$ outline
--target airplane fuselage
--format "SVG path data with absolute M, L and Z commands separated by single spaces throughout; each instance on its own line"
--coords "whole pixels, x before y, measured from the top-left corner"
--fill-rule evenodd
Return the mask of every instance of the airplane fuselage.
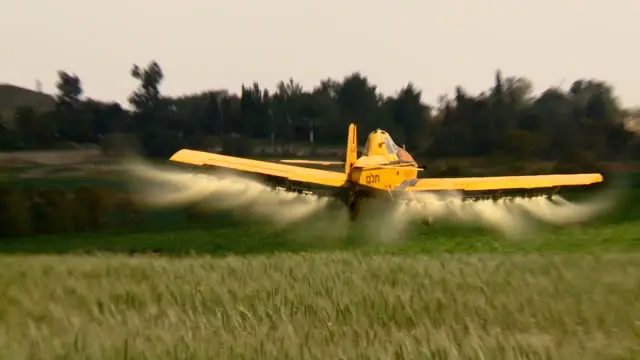
M 385 163 L 359 165 L 360 160 L 368 160 L 365 158 L 360 158 L 352 168 L 349 177 L 350 182 L 359 186 L 373 190 L 377 190 L 388 191 L 398 186 L 406 180 L 417 178 L 418 168 L 415 164 L 407 162 L 405 163 L 393 163 L 383 162 Z
M 389 191 L 398 186 L 406 180 L 416 179 L 419 169 L 416 162 L 406 150 L 397 146 L 386 131 L 378 129 L 372 132 L 368 135 L 362 156 L 357 159 L 351 168 L 348 174 L 349 181 L 363 190 L 376 190 Z

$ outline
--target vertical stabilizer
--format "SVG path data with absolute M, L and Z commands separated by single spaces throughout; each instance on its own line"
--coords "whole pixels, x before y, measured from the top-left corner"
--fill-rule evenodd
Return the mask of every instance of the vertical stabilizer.
M 345 173 L 349 175 L 351 168 L 357 159 L 357 129 L 355 123 L 350 123 L 348 130 L 348 134 L 346 154 L 345 165 Z

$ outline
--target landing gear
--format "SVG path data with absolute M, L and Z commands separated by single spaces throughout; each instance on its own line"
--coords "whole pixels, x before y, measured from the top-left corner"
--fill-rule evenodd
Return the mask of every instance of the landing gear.
M 351 221 L 355 221 L 360 213 L 362 205 L 362 200 L 360 197 L 353 195 L 348 204 L 349 213 L 350 219 Z
M 349 212 L 350 221 L 355 221 L 358 217 L 361 211 L 362 207 L 363 193 L 349 189 L 342 189 L 341 193 L 335 194 L 346 206 Z

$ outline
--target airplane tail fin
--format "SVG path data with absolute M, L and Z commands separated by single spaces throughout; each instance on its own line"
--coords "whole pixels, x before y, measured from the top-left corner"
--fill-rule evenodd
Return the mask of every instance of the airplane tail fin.
M 350 123 L 348 130 L 348 134 L 346 154 L 345 163 L 345 173 L 349 173 L 353 165 L 357 159 L 357 129 L 355 123 Z

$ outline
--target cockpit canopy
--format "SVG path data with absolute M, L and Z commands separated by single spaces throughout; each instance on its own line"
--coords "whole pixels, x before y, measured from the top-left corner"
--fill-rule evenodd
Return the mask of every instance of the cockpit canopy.
M 411 155 L 407 151 L 402 148 L 398 147 L 390 136 L 386 131 L 378 129 L 370 133 L 365 143 L 362 155 L 364 156 L 377 155 L 396 155 L 400 161 L 415 162 Z M 385 146 L 379 146 L 382 142 Z

